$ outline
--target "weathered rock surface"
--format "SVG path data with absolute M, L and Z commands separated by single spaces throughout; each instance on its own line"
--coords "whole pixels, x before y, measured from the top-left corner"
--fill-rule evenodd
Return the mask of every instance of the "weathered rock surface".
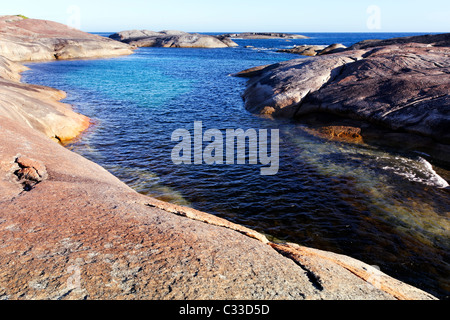
M 225 35 L 220 35 L 218 36 L 214 36 L 218 39 L 224 43 L 229 47 L 238 47 L 239 45 L 230 38 Z
M 281 33 L 259 32 L 247 32 L 243 33 L 233 33 L 221 35 L 223 36 L 231 38 L 248 39 L 280 39 L 278 38 L 285 39 L 309 39 L 309 37 L 302 35 L 297 34 Z
M 50 118 L 56 126 L 71 108 L 54 101 L 63 95 L 59 90 L 18 83 L 21 66 L 6 59 L 0 59 L 2 109 L 0 121 L 0 299 L 308 299 L 436 299 L 429 294 L 396 280 L 361 262 L 348 257 L 290 244 L 277 244 L 269 242 L 265 236 L 247 228 L 193 209 L 170 204 L 138 194 L 101 167 L 70 151 L 50 139 L 55 132 L 46 129 Z M 64 124 L 71 130 L 78 130 L 77 122 Z M 69 113 L 68 118 L 79 117 Z
M 407 37 L 395 38 L 383 40 L 367 40 L 359 42 L 353 45 L 348 49 L 352 50 L 367 49 L 375 47 L 404 44 L 412 43 L 429 44 L 436 47 L 440 47 L 441 46 L 446 47 L 450 47 L 450 32 L 445 34 L 429 35 L 423 35 Z
M 361 119 L 398 131 L 410 132 L 432 138 L 441 143 L 450 144 L 450 78 L 450 47 L 438 47 L 432 48 L 417 46 L 395 45 L 373 49 L 366 53 L 364 59 L 345 65 L 338 76 L 328 82 L 326 86 L 311 94 L 298 111 L 297 115 L 306 114 L 312 110 L 332 112 L 339 115 L 347 115 Z
M 138 47 L 144 47 L 189 48 L 222 48 L 239 46 L 228 37 L 218 37 L 201 34 L 191 34 L 180 31 L 165 31 L 157 32 L 146 30 L 129 30 L 113 34 L 109 38 L 116 40 Z
M 344 45 L 340 44 L 333 44 L 328 46 L 320 45 L 302 45 L 294 46 L 293 48 L 276 50 L 279 52 L 290 53 L 297 54 L 307 56 L 312 56 L 328 54 L 340 52 L 344 51 L 346 48 Z
M 428 139 L 426 143 L 419 142 L 424 148 L 438 156 L 439 160 L 449 159 L 450 128 L 450 48 L 443 45 L 447 35 L 431 38 L 439 42 L 439 47 L 430 44 L 412 43 L 397 44 L 358 50 L 348 50 L 338 53 L 303 59 L 297 59 L 256 69 L 252 72 L 244 71 L 238 75 L 251 77 L 243 96 L 246 108 L 253 113 L 275 116 L 300 117 L 315 113 L 325 113 L 364 121 L 396 132 L 411 134 Z M 425 37 L 429 43 L 431 37 Z
M 318 55 L 322 55 L 336 53 L 344 51 L 348 48 L 345 45 L 338 43 L 335 44 L 332 44 L 328 46 L 324 49 L 318 53 Z
M 19 82 L 20 77 L 19 72 L 23 71 L 27 68 L 0 56 L 0 117 L 7 118 L 27 126 L 31 129 L 39 131 L 57 141 L 63 142 L 73 139 L 90 126 L 90 120 L 86 117 L 74 112 L 69 105 L 58 102 L 66 96 L 65 92 L 51 88 L 42 86 L 24 84 Z
M 246 107 L 250 112 L 268 115 L 290 117 L 294 117 L 299 108 L 299 105 L 310 93 L 318 90 L 333 78 L 340 73 L 341 67 L 362 57 L 363 51 L 354 51 L 351 55 L 347 54 L 329 55 L 318 58 L 314 57 L 291 60 L 268 66 L 258 71 L 251 73 L 245 71 L 240 74 L 242 77 L 246 74 L 251 77 L 247 85 L 247 88 L 243 95 Z
M 326 46 L 316 45 L 299 45 L 289 49 L 281 49 L 276 51 L 279 52 L 292 53 L 307 56 L 315 56 L 320 52 L 326 48 Z
M 272 244 L 262 235 L 219 218 L 191 209 L 165 203 L 136 193 L 99 166 L 67 150 L 35 131 L 8 119 L 0 118 L 0 139 L 1 152 L 0 167 L 0 186 L 2 190 L 0 201 L 0 296 L 4 299 L 434 299 L 431 295 L 391 278 L 354 259 L 294 245 Z M 35 173 L 44 173 L 25 188 L 23 181 L 15 172 L 29 168 Z
M 43 20 L 31 19 L 27 19 L 17 16 L 0 16 L 0 55 L 14 61 L 49 60 L 59 59 L 88 58 L 113 56 L 131 54 L 132 51 L 130 46 L 114 40 L 86 33 L 55 22 Z

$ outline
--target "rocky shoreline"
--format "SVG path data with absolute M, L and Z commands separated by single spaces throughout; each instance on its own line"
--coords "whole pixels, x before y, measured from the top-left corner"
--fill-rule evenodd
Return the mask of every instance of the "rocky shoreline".
M 132 48 L 128 45 L 99 36 L 83 32 L 52 21 L 29 19 L 19 16 L 0 16 L 0 56 L 8 59 L 12 61 L 32 61 L 66 59 L 72 59 L 105 57 L 132 54 Z
M 126 31 L 122 31 L 111 35 L 111 39 L 123 42 L 135 47 L 153 47 L 176 48 L 220 48 L 235 47 L 239 46 L 227 36 L 213 36 L 201 34 L 191 34 L 186 32 L 174 30 L 168 30 L 157 32 L 146 30 L 130 30 Z
M 344 51 L 346 48 L 344 45 L 340 44 L 333 44 L 328 46 L 318 45 L 304 45 L 294 46 L 293 48 L 285 49 L 278 50 L 277 52 L 291 53 L 296 54 L 307 56 L 312 56 L 328 54 L 340 52 Z
M 51 43 L 70 43 L 69 47 L 42 49 L 34 39 L 47 39 L 54 23 L 31 19 L 25 24 L 35 34 L 29 39 L 31 50 L 25 51 L 27 40 L 21 33 L 16 40 L 12 29 L 7 38 L 1 37 L 2 54 L 0 64 L 0 189 L 0 299 L 241 299 L 269 300 L 299 299 L 436 299 L 432 295 L 392 278 L 370 266 L 352 258 L 297 245 L 271 242 L 262 234 L 225 220 L 196 210 L 167 203 L 138 194 L 101 167 L 56 143 L 76 136 L 88 126 L 89 119 L 72 111 L 69 105 L 58 102 L 65 94 L 55 89 L 20 83 L 20 73 L 26 68 L 10 60 L 30 60 L 99 57 L 102 52 L 107 56 L 133 53 L 130 49 L 114 42 L 92 39 L 86 34 L 87 41 L 78 33 L 78 41 L 62 36 L 59 32 L 65 28 L 60 25 L 53 31 L 59 35 Z M 0 21 L 18 28 L 22 22 L 2 17 Z
M 284 39 L 288 40 L 293 39 L 309 39 L 305 36 L 296 34 L 278 33 L 259 33 L 255 32 L 241 33 L 236 33 L 217 35 L 208 35 L 196 33 L 191 34 L 186 32 L 175 30 L 166 30 L 157 32 L 148 30 L 127 30 L 112 34 L 110 38 L 130 45 L 136 47 L 154 47 L 177 48 L 218 48 L 235 47 L 240 46 L 231 39 Z
M 388 133 L 378 139 L 394 145 L 402 144 L 413 150 L 425 152 L 438 161 L 449 164 L 450 154 L 450 138 L 448 129 L 450 125 L 450 34 L 393 39 L 382 41 L 366 41 L 339 52 L 310 58 L 296 59 L 272 65 L 253 68 L 235 75 L 250 78 L 243 96 L 247 110 L 254 113 L 272 117 L 284 117 L 302 119 L 309 115 L 343 118 L 352 119 L 361 130 L 365 122 Z
M 233 33 L 225 34 L 221 35 L 221 37 L 225 37 L 237 39 L 288 39 L 286 40 L 293 39 L 309 39 L 309 37 L 303 35 L 286 33 L 261 32 L 246 32 L 244 33 Z

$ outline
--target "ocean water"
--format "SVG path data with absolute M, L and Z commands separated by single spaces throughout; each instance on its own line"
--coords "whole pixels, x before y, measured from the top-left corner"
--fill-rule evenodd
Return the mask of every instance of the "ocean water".
M 23 73 L 23 81 L 55 87 L 69 93 L 64 102 L 71 104 L 75 110 L 92 118 L 94 123 L 89 130 L 67 147 L 104 167 L 137 191 L 164 200 L 188 206 L 223 217 L 266 234 L 275 241 L 289 241 L 316 248 L 348 255 L 380 268 L 384 272 L 442 298 L 448 298 L 450 292 L 449 231 L 450 194 L 447 187 L 450 176 L 449 170 L 432 164 L 419 154 L 402 152 L 363 144 L 357 145 L 323 139 L 309 134 L 302 123 L 289 120 L 269 120 L 248 113 L 244 108 L 241 96 L 247 80 L 229 75 L 248 68 L 301 57 L 275 51 L 298 44 L 323 44 L 342 43 L 348 46 L 364 39 L 399 37 L 413 34 L 370 34 L 316 33 L 306 40 L 236 40 L 241 47 L 220 49 L 139 48 L 133 55 L 108 59 L 65 61 L 27 64 L 32 69 Z M 171 140 L 172 131 L 185 128 L 193 133 L 194 121 L 202 121 L 204 129 L 280 129 L 280 166 L 278 174 L 273 176 L 260 176 L 260 165 L 175 165 L 171 159 L 172 148 L 178 143 Z

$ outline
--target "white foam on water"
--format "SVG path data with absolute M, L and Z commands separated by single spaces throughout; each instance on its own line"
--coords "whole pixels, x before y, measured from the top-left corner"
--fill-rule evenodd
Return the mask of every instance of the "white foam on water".
M 432 165 L 428 161 L 421 157 L 419 157 L 417 161 L 398 157 L 394 159 L 398 160 L 404 164 L 403 166 L 398 166 L 394 167 L 390 166 L 384 166 L 383 169 L 391 172 L 399 176 L 406 178 L 411 181 L 422 183 L 427 185 L 440 188 L 444 188 L 449 187 L 449 183 L 447 181 L 437 174 Z
M 436 173 L 431 164 L 426 160 L 420 157 L 419 158 L 419 162 L 420 162 L 423 164 L 430 174 L 430 180 L 435 183 L 435 185 L 439 187 L 440 188 L 444 188 L 449 187 L 449 183 L 444 179 Z
M 259 47 L 252 47 L 254 48 L 250 48 L 250 49 L 258 51 L 265 51 L 274 50 L 277 48 L 273 48 Z

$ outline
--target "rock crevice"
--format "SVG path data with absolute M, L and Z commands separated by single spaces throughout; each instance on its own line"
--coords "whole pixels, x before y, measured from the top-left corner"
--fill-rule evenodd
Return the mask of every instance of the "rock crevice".
M 48 176 L 45 165 L 39 161 L 34 160 L 24 156 L 18 156 L 15 158 L 13 170 L 15 176 L 17 176 L 18 180 L 23 186 L 24 191 L 29 191 L 37 184 L 48 178 Z

